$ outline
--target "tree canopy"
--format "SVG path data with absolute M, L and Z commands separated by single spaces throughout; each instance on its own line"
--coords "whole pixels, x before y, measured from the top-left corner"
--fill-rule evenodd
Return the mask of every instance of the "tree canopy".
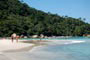
M 22 1 L 16 0 L 0 0 L 0 34 L 1 38 L 3 36 L 10 36 L 11 34 L 15 32 L 16 33 L 20 35 L 20 34 L 25 33 L 27 35 L 32 35 L 36 34 L 38 35 L 43 34 L 49 36 L 53 36 L 51 35 L 58 36 L 82 36 L 84 34 L 90 34 L 90 24 L 84 22 L 84 20 L 80 18 L 74 18 L 66 16 L 61 16 L 57 14 L 53 14 L 49 12 L 47 13 L 40 10 L 38 10 L 29 6 L 25 3 L 20 2 Z

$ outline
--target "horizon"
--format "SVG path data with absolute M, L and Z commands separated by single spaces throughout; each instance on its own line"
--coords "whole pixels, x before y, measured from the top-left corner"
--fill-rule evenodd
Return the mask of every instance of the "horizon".
M 53 14 L 57 14 L 61 16 L 67 16 L 75 18 L 80 18 L 80 16 L 83 20 L 85 18 L 86 19 L 85 22 L 90 23 L 89 19 L 90 19 L 89 15 L 90 17 L 90 11 L 89 13 L 90 9 L 90 6 L 89 8 L 90 2 L 90 0 L 67 0 L 69 1 L 61 0 L 53 0 L 55 1 L 48 0 L 50 1 L 46 0 L 23 0 L 23 2 L 28 4 L 29 6 L 39 10 L 41 10 L 47 13 L 48 12 L 52 13 Z

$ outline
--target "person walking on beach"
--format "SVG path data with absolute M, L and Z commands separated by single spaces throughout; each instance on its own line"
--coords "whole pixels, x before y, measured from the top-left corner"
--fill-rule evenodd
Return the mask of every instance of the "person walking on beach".
M 16 37 L 16 42 L 18 42 L 18 40 L 20 37 L 18 34 Z
M 12 43 L 13 42 L 15 38 L 18 43 L 18 41 L 16 33 L 13 33 L 11 36 Z

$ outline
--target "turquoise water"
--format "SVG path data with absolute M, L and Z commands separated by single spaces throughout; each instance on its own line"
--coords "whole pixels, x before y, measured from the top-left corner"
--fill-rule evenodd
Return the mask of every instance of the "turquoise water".
M 83 40 L 86 42 L 80 43 L 70 44 L 58 45 L 60 44 L 56 45 L 51 45 L 43 47 L 40 47 L 35 50 L 34 51 L 34 52 L 29 53 L 31 54 L 30 58 L 32 59 L 30 60 L 34 60 L 32 58 L 36 59 L 37 60 L 90 60 L 90 38 L 82 37 L 77 37 L 79 38 L 75 37 L 76 38 L 72 37 L 74 38 L 69 38 L 65 40 Z M 58 41 L 60 39 L 61 40 L 63 39 L 58 38 Z
M 90 38 L 86 37 L 70 37 L 66 38 L 24 38 L 20 40 L 41 40 L 39 39 L 44 40 L 90 40 Z
M 37 48 L 38 51 L 33 52 L 36 53 L 36 54 L 34 55 L 40 57 L 36 59 L 39 60 L 46 60 L 44 59 L 49 60 L 90 60 L 90 42 L 86 42 L 86 43 L 75 44 L 67 45 L 61 45 L 63 46 L 57 45 L 45 47 L 38 49 Z M 38 52 L 39 53 L 37 53 L 37 52 Z

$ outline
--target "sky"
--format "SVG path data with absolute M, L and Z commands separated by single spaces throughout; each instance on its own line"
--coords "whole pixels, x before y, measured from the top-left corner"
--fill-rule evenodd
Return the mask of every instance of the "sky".
M 79 17 L 87 19 L 84 21 L 90 23 L 90 11 L 89 13 L 90 9 L 90 0 L 22 0 L 29 5 L 31 7 L 35 8 L 39 10 L 41 10 L 45 12 L 49 12 L 55 14 L 57 14 L 61 16 L 66 16 L 66 15 L 70 17 L 77 18 L 81 18 Z

